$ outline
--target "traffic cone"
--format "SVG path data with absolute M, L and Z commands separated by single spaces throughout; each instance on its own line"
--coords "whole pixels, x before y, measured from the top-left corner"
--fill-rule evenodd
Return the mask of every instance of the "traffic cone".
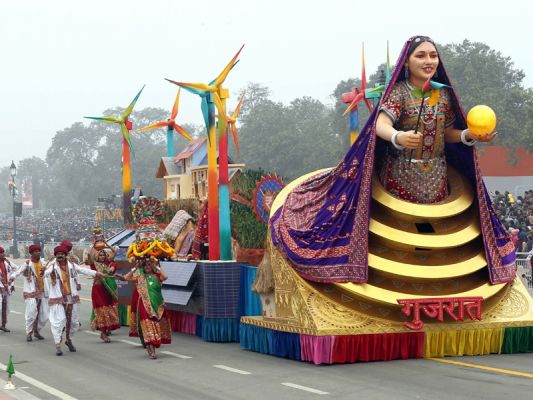
M 15 373 L 15 370 L 12 358 L 12 355 L 10 355 L 6 370 L 8 374 L 8 378 L 6 384 L 4 385 L 4 389 L 7 390 L 12 390 L 16 389 L 16 388 L 12 381 L 12 375 L 16 374 Z

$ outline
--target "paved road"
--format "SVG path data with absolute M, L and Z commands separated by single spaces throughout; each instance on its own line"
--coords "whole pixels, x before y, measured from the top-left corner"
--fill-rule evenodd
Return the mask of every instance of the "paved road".
M 16 294 L 12 298 L 8 325 L 12 333 L 0 333 L 0 363 L 6 364 L 9 354 L 13 354 L 17 373 L 15 382 L 30 398 L 53 399 L 240 399 L 308 399 L 320 396 L 338 399 L 522 399 L 529 399 L 533 390 L 533 354 L 451 358 L 444 359 L 480 366 L 497 368 L 498 372 L 428 360 L 415 360 L 320 366 L 273 357 L 242 350 L 237 343 L 222 344 L 205 342 L 198 338 L 174 333 L 173 344 L 160 348 L 157 360 L 150 360 L 136 339 L 128 337 L 125 327 L 112 336 L 113 343 L 105 344 L 94 333 L 87 331 L 91 303 L 82 300 L 81 312 L 83 328 L 73 339 L 78 350 L 75 354 L 66 351 L 63 357 L 56 356 L 48 325 L 43 331 L 46 340 L 26 343 L 23 325 L 23 304 L 19 281 Z M 90 296 L 90 281 L 86 281 L 82 294 L 86 299 Z M 512 375 L 499 370 L 515 371 L 523 375 Z

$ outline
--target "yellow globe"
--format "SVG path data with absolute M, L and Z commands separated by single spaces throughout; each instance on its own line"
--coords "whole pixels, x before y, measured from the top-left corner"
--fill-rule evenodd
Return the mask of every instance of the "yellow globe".
M 497 121 L 495 112 L 489 107 L 485 105 L 477 105 L 470 110 L 467 115 L 467 125 L 472 135 L 478 138 L 482 138 L 491 134 L 494 130 L 496 126 Z

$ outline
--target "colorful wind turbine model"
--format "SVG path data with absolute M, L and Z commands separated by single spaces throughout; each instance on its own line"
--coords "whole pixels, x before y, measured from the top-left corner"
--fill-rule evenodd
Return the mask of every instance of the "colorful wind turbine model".
M 129 132 L 132 130 L 133 126 L 132 122 L 128 119 L 139 97 L 145 86 L 144 85 L 134 98 L 133 100 L 125 110 L 120 117 L 85 117 L 83 118 L 119 124 L 122 135 L 122 175 L 123 197 L 123 208 L 125 219 L 128 214 L 128 211 L 131 206 L 131 177 L 130 152 L 134 154 L 133 148 L 131 144 L 130 136 Z
M 219 184 L 218 188 L 219 192 L 220 230 L 220 256 L 221 260 L 230 260 L 232 257 L 231 250 L 231 231 L 230 208 L 229 183 L 228 146 L 228 132 L 231 131 L 236 148 L 238 157 L 240 158 L 240 153 L 237 129 L 235 124 L 243 102 L 244 96 L 243 94 L 233 114 L 229 116 L 219 111 L 219 128 L 224 125 L 225 131 L 219 133 Z M 225 104 L 216 104 L 218 100 L 214 99 L 218 110 L 225 109 Z M 226 246 L 228 242 L 230 245 Z M 223 120 L 224 124 L 221 123 Z
M 220 244 L 219 215 L 219 200 L 217 186 L 217 161 L 215 121 L 215 102 L 223 107 L 227 92 L 222 86 L 230 71 L 237 62 L 237 59 L 244 46 L 243 45 L 218 76 L 208 84 L 202 83 L 191 83 L 179 82 L 168 79 L 167 80 L 201 97 L 201 106 L 208 136 L 208 224 L 209 260 L 216 260 L 220 259 L 220 250 L 221 246 L 231 249 L 231 240 L 227 243 Z M 225 120 L 219 120 L 219 129 L 225 129 Z M 220 115 L 225 115 L 225 109 L 218 109 Z
M 164 127 L 167 126 L 167 157 L 174 157 L 174 131 L 176 131 L 188 140 L 191 141 L 192 139 L 191 135 L 182 127 L 175 122 L 178 111 L 180 94 L 181 88 L 178 91 L 169 120 L 157 122 L 148 126 L 138 129 L 138 132 L 142 132 Z
M 358 128 L 358 111 L 357 106 L 360 101 L 364 100 L 369 110 L 372 111 L 372 107 L 368 99 L 365 98 L 365 93 L 367 84 L 366 81 L 366 76 L 364 52 L 364 42 L 362 48 L 362 62 L 361 85 L 360 89 L 353 88 L 351 92 L 343 93 L 342 98 L 343 103 L 349 104 L 343 115 L 343 116 L 350 112 L 350 145 L 354 143 L 359 133 Z

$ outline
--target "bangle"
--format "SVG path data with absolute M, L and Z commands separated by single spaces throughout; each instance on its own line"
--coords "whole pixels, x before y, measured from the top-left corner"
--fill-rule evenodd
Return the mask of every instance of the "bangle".
M 397 136 L 398 136 L 400 132 L 398 131 L 396 131 L 392 134 L 391 138 L 391 142 L 396 149 L 401 150 L 405 149 L 405 147 L 401 145 L 400 145 L 396 142 Z
M 468 131 L 470 130 L 466 129 L 462 131 L 460 136 L 461 138 L 461 142 L 466 145 L 468 146 L 472 146 L 474 145 L 476 141 L 474 139 L 468 140 L 466 139 L 466 135 L 470 132 Z

